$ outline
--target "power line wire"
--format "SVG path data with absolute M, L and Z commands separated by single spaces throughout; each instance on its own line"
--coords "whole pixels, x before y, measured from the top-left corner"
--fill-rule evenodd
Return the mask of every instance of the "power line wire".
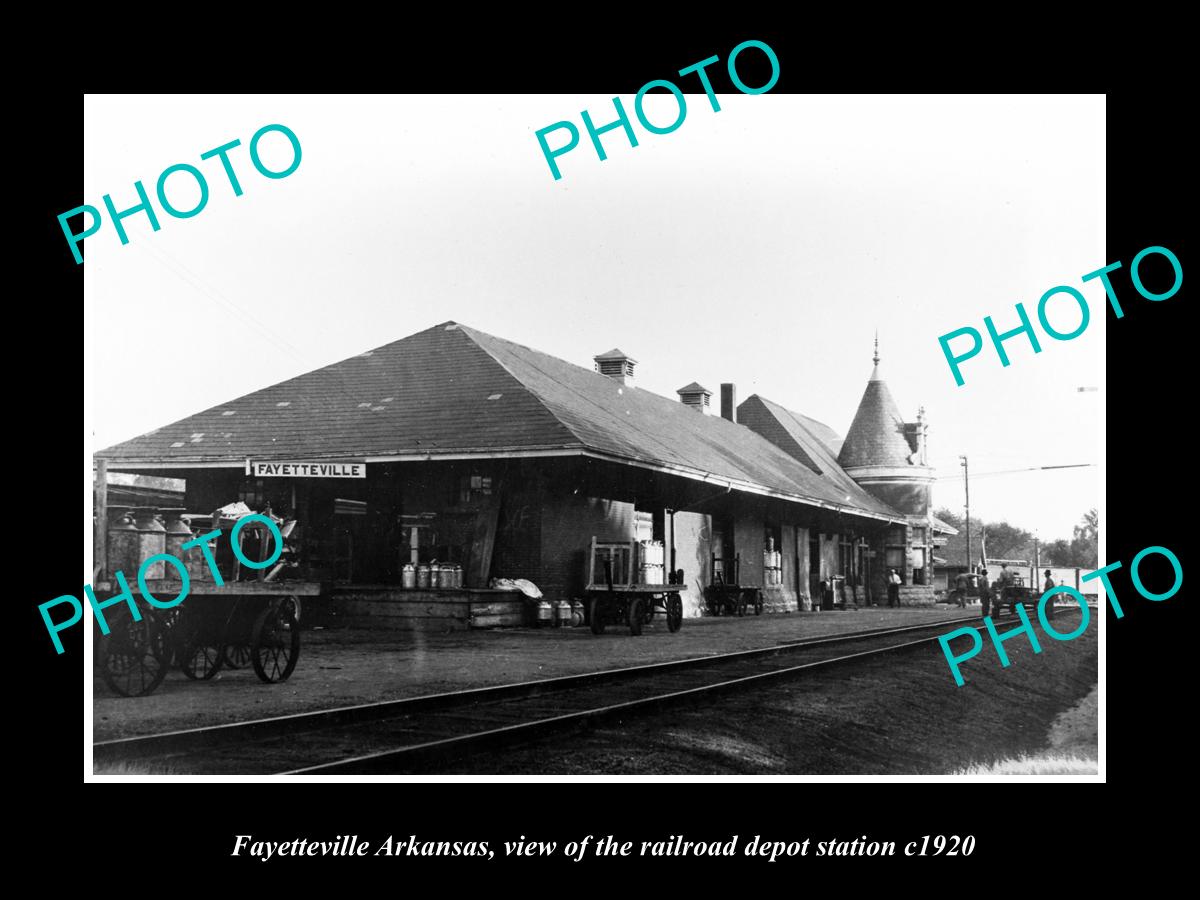
M 1090 467 L 1094 467 L 1096 463 L 1086 463 L 1082 464 L 1070 464 L 1060 465 L 1038 466 L 1014 469 L 993 471 L 975 474 L 971 477 L 976 478 L 998 475 L 1026 472 Z M 953 475 L 939 476 L 936 480 L 940 481 L 955 480 L 959 478 L 958 474 Z

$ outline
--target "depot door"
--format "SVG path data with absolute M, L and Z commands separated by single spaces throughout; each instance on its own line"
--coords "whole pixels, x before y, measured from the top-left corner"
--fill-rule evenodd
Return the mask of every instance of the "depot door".
M 823 599 L 821 595 L 820 585 L 821 575 L 820 533 L 814 530 L 810 535 L 809 544 L 809 591 L 815 608 L 819 607 Z

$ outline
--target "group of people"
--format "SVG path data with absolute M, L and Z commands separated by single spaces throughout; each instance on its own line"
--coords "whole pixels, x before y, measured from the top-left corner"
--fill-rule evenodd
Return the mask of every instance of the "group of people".
M 994 584 L 989 582 L 987 569 L 983 569 L 979 574 L 980 580 L 980 597 L 985 616 L 992 605 L 994 591 L 1003 597 L 1005 588 L 1012 586 L 1016 582 L 1016 577 L 1006 564 L 1002 564 L 998 580 Z M 888 607 L 900 607 L 899 590 L 902 580 L 895 568 L 888 569 L 887 584 Z M 970 584 L 970 576 L 966 573 L 959 573 L 956 578 L 952 598 L 960 608 L 965 608 Z M 1050 569 L 1045 569 L 1044 575 L 1043 594 L 1057 585 L 1053 577 Z
M 988 581 L 988 573 L 986 569 L 981 570 L 980 597 L 985 616 L 991 607 L 994 596 L 993 591 L 997 591 L 1002 598 L 1006 588 L 1015 584 L 1016 577 L 1006 564 L 1002 564 L 998 580 L 993 584 Z M 969 576 L 965 573 L 960 573 L 956 576 L 953 597 L 960 608 L 965 608 L 970 583 Z M 1055 587 L 1057 583 L 1052 576 L 1051 569 L 1045 569 L 1044 574 L 1043 594 Z

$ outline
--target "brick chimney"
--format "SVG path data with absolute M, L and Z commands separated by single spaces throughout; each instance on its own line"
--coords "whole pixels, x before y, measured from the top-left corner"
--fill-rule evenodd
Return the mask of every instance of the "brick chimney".
M 720 386 L 720 411 L 723 418 L 735 423 L 737 422 L 737 414 L 736 389 L 734 383 L 722 383 Z
M 708 414 L 710 400 L 712 392 L 697 383 L 693 382 L 677 391 L 682 403 L 689 406 L 703 414 Z
M 633 387 L 634 368 L 636 361 L 619 349 L 615 348 L 605 353 L 594 357 L 595 370 L 600 373 L 609 377 L 621 384 Z

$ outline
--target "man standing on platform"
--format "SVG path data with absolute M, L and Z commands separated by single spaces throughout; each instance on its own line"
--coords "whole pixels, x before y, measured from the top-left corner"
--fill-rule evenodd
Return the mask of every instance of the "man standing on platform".
M 1046 569 L 1044 575 L 1043 594 L 1047 593 L 1057 585 L 1052 576 L 1051 569 Z M 1054 598 L 1052 597 L 1046 604 L 1047 618 L 1053 619 L 1054 615 Z
M 985 568 L 981 570 L 981 604 L 983 616 L 988 616 L 991 610 L 993 597 L 992 588 L 988 578 L 988 570 Z
M 900 603 L 899 598 L 899 588 L 901 580 L 895 568 L 889 570 L 888 583 L 888 607 L 899 607 Z
M 965 573 L 959 573 L 956 578 L 955 583 L 955 597 L 958 607 L 965 608 L 965 602 L 968 589 L 969 579 Z

